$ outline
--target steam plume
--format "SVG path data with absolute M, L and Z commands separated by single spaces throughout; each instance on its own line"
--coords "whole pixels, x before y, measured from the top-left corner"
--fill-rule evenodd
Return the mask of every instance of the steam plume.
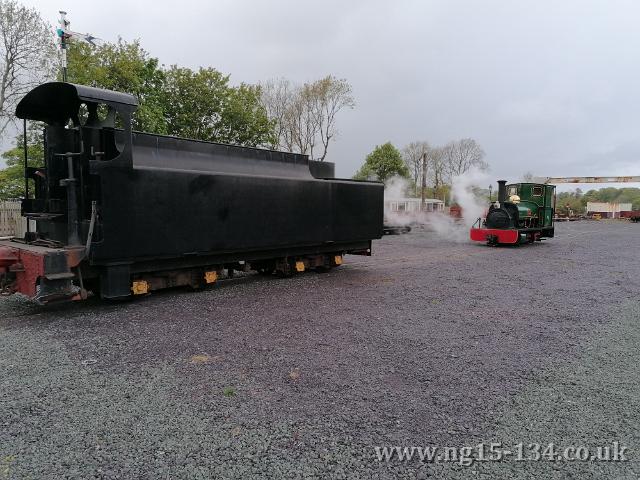
M 455 219 L 449 215 L 437 212 L 407 212 L 399 213 L 391 211 L 385 202 L 385 214 L 386 222 L 395 225 L 406 225 L 413 224 L 424 225 L 442 238 L 459 243 L 469 241 L 469 229 L 478 218 L 482 216 L 487 207 L 488 199 L 478 199 L 474 193 L 474 189 L 483 185 L 487 185 L 490 180 L 487 174 L 477 169 L 473 168 L 463 174 L 452 178 L 451 199 L 462 208 L 462 219 Z M 405 197 L 410 187 L 409 183 L 401 177 L 392 177 L 385 188 L 385 201 L 394 200 Z

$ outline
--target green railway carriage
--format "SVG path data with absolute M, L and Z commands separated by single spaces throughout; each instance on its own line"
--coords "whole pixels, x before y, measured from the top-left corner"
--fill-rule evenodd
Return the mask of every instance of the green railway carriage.
M 472 240 L 486 242 L 490 244 L 509 244 L 530 243 L 554 236 L 555 189 L 554 185 L 531 183 L 516 183 L 507 185 L 505 180 L 499 180 L 498 201 L 491 203 L 484 219 L 479 219 L 471 230 L 470 235 Z

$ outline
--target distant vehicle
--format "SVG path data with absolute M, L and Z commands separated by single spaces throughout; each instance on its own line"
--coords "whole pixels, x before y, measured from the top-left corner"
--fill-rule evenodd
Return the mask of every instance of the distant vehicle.
M 630 220 L 632 222 L 636 223 L 640 222 L 640 210 L 632 210 L 634 211 L 622 212 L 621 213 L 621 218 L 626 218 Z
M 459 205 L 454 205 L 450 207 L 449 211 L 449 215 L 454 218 L 458 219 L 462 219 L 462 209 Z
M 490 204 L 487 214 L 485 219 L 479 218 L 470 231 L 470 240 L 484 242 L 490 245 L 531 243 L 554 236 L 555 190 L 555 185 L 528 183 L 521 183 L 506 185 L 506 181 L 499 180 L 498 200 Z

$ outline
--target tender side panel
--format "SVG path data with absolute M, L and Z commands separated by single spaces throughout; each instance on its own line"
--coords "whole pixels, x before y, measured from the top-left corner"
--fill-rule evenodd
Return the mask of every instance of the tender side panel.
M 356 182 L 335 182 L 323 180 L 299 180 L 265 177 L 201 174 L 190 172 L 137 169 L 110 169 L 101 171 L 100 227 L 92 253 L 93 263 L 111 262 L 120 259 L 137 259 L 180 256 L 210 252 L 228 252 L 302 245 L 312 245 L 351 240 L 368 240 L 382 235 L 382 185 Z

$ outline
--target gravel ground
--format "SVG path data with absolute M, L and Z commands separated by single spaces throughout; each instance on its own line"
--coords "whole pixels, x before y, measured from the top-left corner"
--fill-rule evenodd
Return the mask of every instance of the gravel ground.
M 238 278 L 200 292 L 168 291 L 120 305 L 91 301 L 45 310 L 16 297 L 0 299 L 0 478 L 523 478 L 638 478 L 640 471 L 640 354 L 636 346 L 640 343 L 640 225 L 605 221 L 558 224 L 556 239 L 520 248 L 492 248 L 477 244 L 451 244 L 424 230 L 376 241 L 373 257 L 347 257 L 345 265 L 326 274 L 306 273 L 292 279 Z M 465 467 L 456 462 L 377 461 L 374 446 L 472 446 L 482 442 L 554 444 L 559 447 L 610 445 L 614 440 L 627 447 L 628 462 L 515 461 L 477 462 Z

